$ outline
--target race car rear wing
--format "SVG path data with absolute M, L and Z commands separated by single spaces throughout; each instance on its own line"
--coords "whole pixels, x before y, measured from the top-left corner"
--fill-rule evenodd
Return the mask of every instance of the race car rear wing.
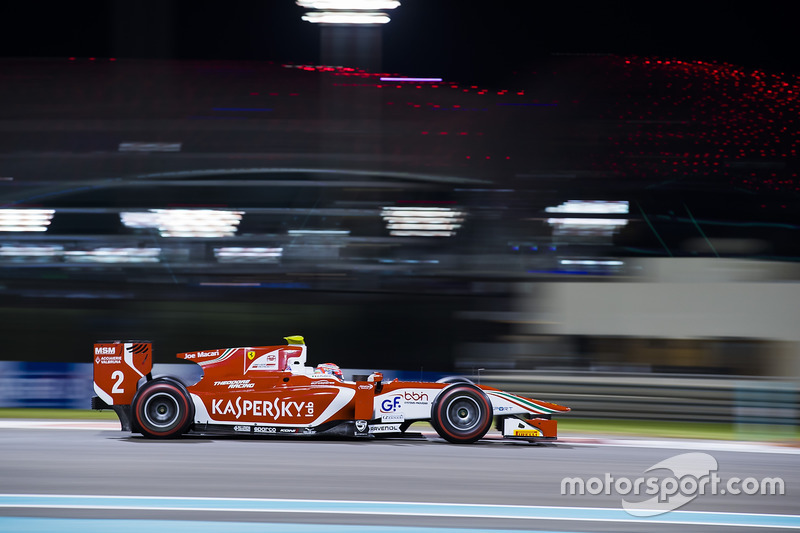
M 152 344 L 148 341 L 108 341 L 94 344 L 93 386 L 96 397 L 91 401 L 94 409 L 110 408 L 116 405 L 130 405 L 137 390 L 137 383 L 141 378 L 149 376 L 152 369 Z

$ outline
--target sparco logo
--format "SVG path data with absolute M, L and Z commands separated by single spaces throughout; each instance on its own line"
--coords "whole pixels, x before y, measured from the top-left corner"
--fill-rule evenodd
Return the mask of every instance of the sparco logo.
M 406 401 L 421 402 L 428 402 L 428 395 L 424 393 L 420 393 L 413 391 L 404 391 L 403 396 Z
M 95 347 L 95 354 L 98 355 L 111 355 L 115 354 L 115 347 Z
M 300 402 L 281 400 L 279 397 L 272 401 L 266 400 L 258 400 L 254 401 L 244 399 L 240 396 L 233 400 L 225 401 L 221 399 L 212 399 L 212 415 L 233 415 L 237 420 L 242 416 L 251 416 L 266 417 L 270 416 L 274 419 L 281 417 L 312 417 L 314 414 L 314 402 Z

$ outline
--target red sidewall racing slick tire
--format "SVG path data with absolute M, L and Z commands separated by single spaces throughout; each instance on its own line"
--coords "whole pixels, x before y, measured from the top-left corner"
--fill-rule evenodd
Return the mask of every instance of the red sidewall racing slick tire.
M 460 444 L 472 443 L 483 437 L 491 427 L 493 419 L 493 412 L 491 402 L 484 392 L 475 385 L 467 383 L 454 383 L 443 390 L 434 401 L 432 408 L 431 424 L 440 436 L 451 443 Z
M 145 384 L 137 392 L 132 404 L 134 424 L 134 430 L 152 438 L 168 438 L 177 437 L 186 432 L 193 420 L 194 407 L 184 387 L 174 380 L 156 379 Z

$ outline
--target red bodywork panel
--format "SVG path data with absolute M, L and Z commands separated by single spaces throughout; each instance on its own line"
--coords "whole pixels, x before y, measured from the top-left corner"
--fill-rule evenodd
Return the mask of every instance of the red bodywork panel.
M 130 404 L 136 392 L 138 381 L 149 374 L 152 368 L 152 347 L 150 342 L 113 342 L 109 343 L 95 343 L 94 348 L 94 390 L 103 401 L 109 405 L 121 405 Z

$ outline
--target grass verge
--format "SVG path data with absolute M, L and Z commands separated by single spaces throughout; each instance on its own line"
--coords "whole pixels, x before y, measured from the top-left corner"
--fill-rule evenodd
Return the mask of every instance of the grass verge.
M 88 409 L 55 409 L 33 408 L 0 408 L 0 418 L 33 419 L 59 419 L 82 420 L 117 420 L 116 414 L 112 410 L 102 411 L 96 411 Z
M 558 419 L 559 435 L 566 436 L 572 434 L 593 434 L 677 438 L 758 441 L 800 441 L 800 431 L 797 426 L 784 425 L 707 423 L 686 421 L 688 422 L 636 420 L 576 419 L 566 417 Z

